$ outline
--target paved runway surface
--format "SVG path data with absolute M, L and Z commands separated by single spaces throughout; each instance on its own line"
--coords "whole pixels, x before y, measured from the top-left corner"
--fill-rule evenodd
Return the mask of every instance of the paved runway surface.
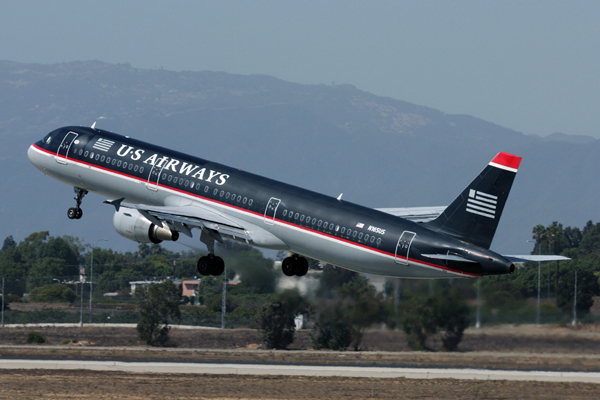
M 423 379 L 440 379 L 445 378 L 479 380 L 538 381 L 600 383 L 600 372 L 523 371 L 472 369 L 369 367 L 347 366 L 293 365 L 206 363 L 141 362 L 108 361 L 88 360 L 28 360 L 0 359 L 0 369 L 33 369 L 117 371 L 140 373 L 175 373 L 208 374 L 269 375 L 339 377 L 398 378 Z

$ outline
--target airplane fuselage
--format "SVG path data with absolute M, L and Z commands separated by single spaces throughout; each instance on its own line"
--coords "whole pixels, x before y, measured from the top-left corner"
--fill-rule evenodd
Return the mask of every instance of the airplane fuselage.
M 395 277 L 426 278 L 474 277 L 512 272 L 512 264 L 493 251 L 432 230 L 423 225 L 382 212 L 199 158 L 102 130 L 82 127 L 66 127 L 58 129 L 31 146 L 28 151 L 29 158 L 36 167 L 46 174 L 69 185 L 115 199 L 122 198 L 128 203 L 158 206 L 181 207 L 188 206 L 208 209 L 245 228 L 249 235 L 244 238 L 224 235 L 229 238 L 247 241 L 254 246 L 289 251 L 363 273 Z M 464 262 L 427 257 L 422 254 L 454 254 L 472 261 Z

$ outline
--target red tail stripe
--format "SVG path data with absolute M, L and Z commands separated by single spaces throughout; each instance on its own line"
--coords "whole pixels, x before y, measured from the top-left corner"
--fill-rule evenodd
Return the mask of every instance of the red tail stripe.
M 521 161 L 522 157 L 517 156 L 509 154 L 504 152 L 500 152 L 492 161 L 494 163 L 511 168 L 518 169 Z

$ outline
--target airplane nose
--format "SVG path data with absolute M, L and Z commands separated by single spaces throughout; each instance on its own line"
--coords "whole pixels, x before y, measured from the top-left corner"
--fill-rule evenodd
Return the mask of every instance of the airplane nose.
M 32 146 L 29 147 L 27 153 L 28 158 L 32 164 L 36 165 L 35 161 L 35 152 L 32 144 Z

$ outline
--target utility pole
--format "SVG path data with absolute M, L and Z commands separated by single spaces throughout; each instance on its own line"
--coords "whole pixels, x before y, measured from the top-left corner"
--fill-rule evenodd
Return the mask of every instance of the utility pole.
M 227 278 L 227 273 L 226 266 L 223 273 L 223 280 L 222 301 L 222 308 L 221 325 L 221 329 L 225 329 L 226 304 L 226 289 L 228 279 Z
M 93 268 L 94 252 L 94 248 L 92 247 L 91 259 L 90 278 L 90 288 L 89 309 L 89 322 L 91 325 L 92 321 L 92 308 L 93 288 Z M 96 244 L 101 241 L 109 241 L 106 239 L 100 239 L 95 242 L 95 244 Z
M 481 328 L 481 322 L 480 313 L 481 303 L 480 288 L 480 284 L 481 280 L 479 277 L 477 280 L 477 300 L 476 319 L 476 328 L 479 329 Z
M 5 299 L 5 277 L 3 274 L 2 279 L 2 305 L 1 322 L 1 326 L 4 327 L 4 317 Z
M 577 323 L 577 312 L 576 308 L 577 300 L 577 274 L 578 270 L 576 268 L 575 273 L 574 293 L 573 310 L 573 319 L 572 324 L 574 327 Z

